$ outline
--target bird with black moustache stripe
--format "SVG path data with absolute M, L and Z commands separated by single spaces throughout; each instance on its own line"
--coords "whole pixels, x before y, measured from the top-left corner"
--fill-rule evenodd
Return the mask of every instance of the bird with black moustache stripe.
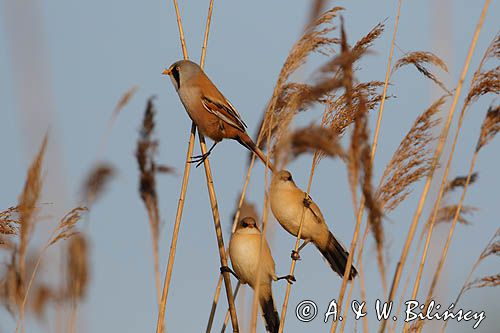
M 195 157 L 191 162 L 199 162 L 198 166 L 209 156 L 216 144 L 224 139 L 233 139 L 254 153 L 261 159 L 264 164 L 268 163 L 270 170 L 275 171 L 273 164 L 266 161 L 266 156 L 256 145 L 246 132 L 246 125 L 236 109 L 224 96 L 211 81 L 199 65 L 189 60 L 183 60 L 175 62 L 161 73 L 169 76 L 189 116 L 203 135 L 208 137 L 214 141 L 213 145 L 206 154 Z

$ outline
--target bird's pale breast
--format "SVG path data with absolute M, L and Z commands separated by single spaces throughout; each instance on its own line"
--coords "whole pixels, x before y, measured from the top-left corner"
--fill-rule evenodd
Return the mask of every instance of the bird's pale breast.
M 323 226 L 315 221 L 312 213 L 303 205 L 304 194 L 302 191 L 295 189 L 281 189 L 274 192 L 271 196 L 271 208 L 275 217 L 285 230 L 294 236 L 297 236 L 302 218 L 303 215 L 304 217 L 301 236 L 302 239 L 314 239 L 317 233 L 322 232 Z
M 259 263 L 260 235 L 235 234 L 230 243 L 229 252 L 233 268 L 235 272 L 242 281 L 254 287 L 256 282 Z M 270 275 L 274 275 L 274 271 L 269 273 L 269 271 L 274 263 L 272 260 L 268 251 L 263 251 L 261 261 L 261 283 L 270 283 Z

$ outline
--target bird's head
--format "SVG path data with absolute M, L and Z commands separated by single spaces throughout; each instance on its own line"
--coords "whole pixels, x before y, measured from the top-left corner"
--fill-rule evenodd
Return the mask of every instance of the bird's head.
M 163 75 L 167 75 L 171 78 L 172 82 L 177 90 L 179 90 L 184 82 L 193 78 L 200 74 L 202 71 L 199 65 L 189 60 L 181 60 L 174 63 L 167 69 L 162 72 Z
M 283 170 L 276 172 L 273 176 L 271 184 L 272 187 L 279 185 L 280 186 L 294 186 L 294 182 L 292 176 L 292 174 L 287 170 Z
M 243 233 L 255 234 L 259 234 L 260 232 L 259 228 L 254 218 L 252 217 L 244 217 L 244 218 L 240 220 L 236 229 L 236 232 Z

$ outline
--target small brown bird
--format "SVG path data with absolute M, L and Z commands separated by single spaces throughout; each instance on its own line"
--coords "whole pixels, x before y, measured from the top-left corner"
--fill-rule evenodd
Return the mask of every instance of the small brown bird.
M 182 60 L 176 62 L 162 72 L 165 75 L 169 75 L 174 86 L 189 116 L 196 125 L 201 133 L 215 142 L 206 154 L 193 157 L 196 159 L 191 162 L 199 162 L 198 165 L 202 163 L 209 155 L 217 143 L 226 138 L 235 140 L 248 149 L 253 152 L 266 164 L 266 157 L 263 153 L 255 144 L 246 132 L 246 125 L 242 120 L 240 115 L 234 107 L 222 94 L 197 64 L 188 60 Z M 270 169 L 274 172 L 274 166 L 269 162 Z
M 261 248 L 261 239 L 262 235 L 253 217 L 244 217 L 238 224 L 229 244 L 229 252 L 234 272 L 225 267 L 221 268 L 221 271 L 228 270 L 236 276 L 243 284 L 248 283 L 251 288 L 255 290 L 257 283 L 257 272 L 259 268 L 259 260 L 260 258 L 260 274 L 259 301 L 261 306 L 267 330 L 273 333 L 278 332 L 280 320 L 279 316 L 274 304 L 271 285 L 274 280 L 286 279 L 290 283 L 296 280 L 291 276 L 277 277 L 275 271 L 275 264 L 268 244 L 265 239 L 262 249 L 259 259 L 259 253 Z
M 333 235 L 329 230 L 324 218 L 319 208 L 306 193 L 296 186 L 289 171 L 283 170 L 274 174 L 271 182 L 270 191 L 270 199 L 271 209 L 275 217 L 284 229 L 294 236 L 297 236 L 302 216 L 304 214 L 304 219 L 302 227 L 301 237 L 304 241 L 299 250 L 310 242 L 314 243 L 327 261 L 332 269 L 341 276 L 343 276 L 349 254 Z M 357 275 L 357 270 L 352 265 L 349 276 L 350 281 Z M 292 258 L 299 259 L 298 253 L 292 251 Z

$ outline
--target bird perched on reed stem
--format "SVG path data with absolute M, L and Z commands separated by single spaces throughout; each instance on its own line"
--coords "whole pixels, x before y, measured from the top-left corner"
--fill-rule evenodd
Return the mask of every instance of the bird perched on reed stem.
M 317 247 L 334 271 L 342 277 L 346 268 L 347 259 L 349 254 L 333 235 L 329 230 L 324 218 L 319 208 L 306 193 L 296 186 L 289 171 L 283 170 L 274 174 L 271 182 L 270 191 L 270 203 L 273 214 L 282 227 L 292 235 L 297 236 L 302 217 L 304 217 L 302 228 L 301 237 L 304 241 L 299 250 L 311 241 Z M 352 265 L 349 275 L 349 280 L 353 279 L 357 274 L 357 270 Z M 299 259 L 298 252 L 292 251 L 292 257 L 295 261 Z
M 242 145 L 254 153 L 266 164 L 266 157 L 263 152 L 259 149 L 246 132 L 246 126 L 237 110 L 234 107 L 222 94 L 198 65 L 190 60 L 183 60 L 175 62 L 161 73 L 169 76 L 189 116 L 196 125 L 200 132 L 214 141 L 214 143 L 207 153 L 199 156 L 195 156 L 191 162 L 198 162 L 199 166 L 209 155 L 217 143 L 227 138 L 236 140 Z M 275 171 L 274 166 L 269 162 L 267 162 L 271 170 Z
M 234 272 L 227 267 L 222 267 L 221 271 L 228 270 L 232 273 L 243 283 L 249 284 L 252 289 L 256 290 L 259 266 L 260 264 L 259 296 L 259 300 L 262 310 L 267 330 L 273 333 L 278 332 L 280 320 L 279 316 L 274 304 L 271 285 L 273 281 L 285 279 L 290 283 L 296 280 L 291 276 L 277 277 L 275 270 L 275 264 L 268 244 L 265 239 L 261 250 L 261 239 L 262 235 L 253 217 L 244 217 L 238 224 L 229 244 L 229 252 Z

